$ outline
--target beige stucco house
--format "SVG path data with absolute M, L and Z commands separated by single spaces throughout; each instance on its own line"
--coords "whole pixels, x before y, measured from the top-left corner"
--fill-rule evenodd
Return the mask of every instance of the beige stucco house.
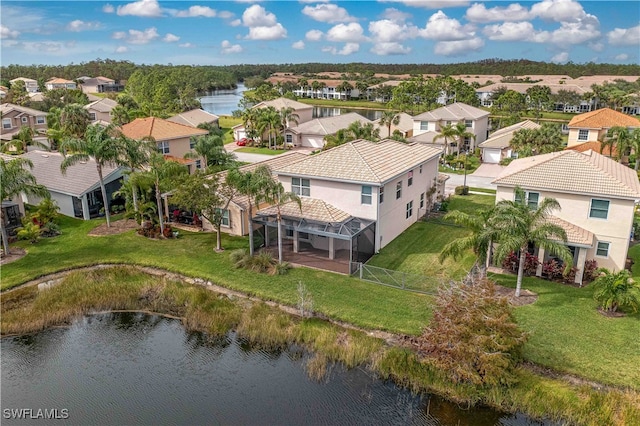
M 9 140 L 25 126 L 30 127 L 37 135 L 41 135 L 45 133 L 47 129 L 46 112 L 41 111 L 9 103 L 0 104 L 0 114 L 2 118 L 2 125 L 0 129 L 0 138 L 3 140 Z M 38 136 L 45 141 L 47 137 Z
M 373 124 L 375 128 L 379 128 L 378 123 L 371 121 L 357 113 L 356 112 L 327 117 L 317 118 L 311 120 L 290 128 L 285 131 L 285 142 L 289 145 L 316 148 L 322 148 L 325 144 L 325 137 L 337 133 L 340 129 L 345 129 L 355 122 L 360 122 L 362 125 Z
M 398 236 L 426 212 L 435 197 L 438 172 L 439 149 L 418 144 L 408 144 L 387 140 L 377 143 L 364 140 L 358 140 L 330 149 L 288 165 L 274 169 L 278 179 L 287 191 L 291 191 L 299 195 L 302 201 L 302 210 L 293 202 L 282 207 L 283 225 L 295 253 L 303 243 L 314 249 L 327 251 L 329 260 L 339 257 L 347 258 L 351 261 L 364 261 Z M 269 207 L 259 211 L 253 221 L 266 227 L 267 238 L 264 244 L 269 245 L 269 237 L 277 228 L 275 207 Z
M 259 103 L 253 106 L 251 109 L 261 109 L 271 107 L 279 111 L 286 109 L 291 108 L 298 117 L 297 121 L 298 125 L 312 120 L 313 116 L 313 106 L 309 105 L 293 100 L 282 97 L 273 100 L 265 101 Z M 232 127 L 235 140 L 238 140 L 246 137 L 246 132 L 244 124 L 239 124 Z M 293 123 L 286 123 L 288 128 L 289 127 L 297 124 L 292 122 Z
M 200 168 L 205 167 L 202 159 L 184 159 L 184 155 L 192 150 L 194 144 L 190 137 L 206 135 L 208 131 L 176 123 L 156 117 L 149 117 L 147 118 L 138 118 L 131 122 L 122 126 L 122 133 L 126 136 L 133 139 L 138 140 L 151 137 L 157 143 L 158 151 L 163 154 L 167 159 L 177 161 L 186 165 L 191 173 Z
M 219 120 L 219 116 L 208 112 L 201 109 L 194 109 L 192 110 L 183 112 L 179 114 L 173 116 L 167 119 L 169 121 L 193 127 L 197 127 L 202 124 L 209 124 L 218 126 Z
M 608 108 L 603 108 L 574 116 L 570 121 L 568 125 L 569 131 L 567 147 L 571 147 L 582 143 L 589 142 L 602 141 L 609 129 L 618 126 L 627 127 L 632 129 L 640 127 L 640 121 L 639 119 Z
M 10 80 L 10 82 L 12 85 L 19 81 L 20 81 L 24 82 L 26 90 L 29 93 L 34 93 L 39 91 L 38 82 L 37 80 L 23 77 L 20 77 Z
M 596 260 L 599 267 L 617 271 L 625 268 L 630 237 L 632 230 L 635 202 L 640 200 L 640 184 L 635 171 L 592 150 L 584 152 L 566 150 L 558 152 L 513 160 L 493 182 L 497 187 L 496 202 L 503 200 L 514 200 L 516 185 L 526 191 L 527 201 L 533 209 L 543 198 L 552 197 L 559 202 L 561 209 L 554 211 L 551 220 L 565 229 L 568 239 L 568 245 L 574 256 L 574 265 L 578 270 L 575 281 L 581 283 L 586 260 Z M 546 260 L 549 256 L 540 248 L 537 253 L 540 261 Z M 538 276 L 542 272 L 539 267 Z
M 63 79 L 63 78 L 54 77 L 45 82 L 45 86 L 47 90 L 62 89 L 76 89 L 76 83 L 70 80 Z
M 108 98 L 103 98 L 96 101 L 94 101 L 84 106 L 84 107 L 88 112 L 90 116 L 92 123 L 100 122 L 101 123 L 111 123 L 112 121 L 111 111 L 112 111 L 114 107 L 118 105 L 116 101 Z
M 478 145 L 482 153 L 482 161 L 486 163 L 492 163 L 497 164 L 503 159 L 512 157 L 513 153 L 510 144 L 515 132 L 524 129 L 528 129 L 533 130 L 538 129 L 542 126 L 529 120 L 525 120 L 515 124 L 495 131 L 487 140 Z

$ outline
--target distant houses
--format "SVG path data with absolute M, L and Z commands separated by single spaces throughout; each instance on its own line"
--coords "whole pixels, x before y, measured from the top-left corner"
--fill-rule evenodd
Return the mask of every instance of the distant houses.
M 2 125 L 0 129 L 0 139 L 5 140 L 10 140 L 13 136 L 19 132 L 22 127 L 30 127 L 36 135 L 42 135 L 47 129 L 46 112 L 9 103 L 0 104 L 0 114 L 2 118 Z
M 45 82 L 45 87 L 47 90 L 64 89 L 76 89 L 77 87 L 76 83 L 73 81 L 55 77 L 50 79 Z
M 118 105 L 116 101 L 108 98 L 102 98 L 85 105 L 84 107 L 88 112 L 92 123 L 97 123 L 108 124 L 112 122 L 112 118 L 111 111 Z

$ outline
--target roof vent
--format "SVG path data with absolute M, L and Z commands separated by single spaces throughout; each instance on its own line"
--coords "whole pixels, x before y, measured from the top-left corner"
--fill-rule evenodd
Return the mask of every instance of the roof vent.
M 83 164 L 87 164 L 87 161 L 81 161 L 78 163 Z
M 49 155 L 47 154 L 42 154 L 42 157 L 47 158 L 49 158 Z

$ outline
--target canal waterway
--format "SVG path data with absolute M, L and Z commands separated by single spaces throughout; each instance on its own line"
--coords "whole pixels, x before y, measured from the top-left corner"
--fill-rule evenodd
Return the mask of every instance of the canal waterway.
M 507 415 L 488 409 L 464 409 L 434 396 L 413 394 L 360 368 L 348 370 L 338 365 L 332 366 L 323 381 L 310 380 L 304 368 L 310 355 L 297 346 L 274 352 L 255 348 L 232 333 L 214 342 L 204 334 L 187 332 L 177 320 L 137 313 L 112 313 L 88 316 L 66 328 L 54 328 L 36 334 L 1 339 L 1 399 L 3 411 L 3 425 L 24 424 L 104 425 L 119 424 L 154 425 L 193 425 L 216 424 L 261 425 L 269 424 L 288 425 L 314 424 L 357 425 L 540 425 L 523 415 Z M 7 418 L 7 410 L 31 409 L 31 417 L 41 409 L 56 410 L 59 420 L 17 420 Z

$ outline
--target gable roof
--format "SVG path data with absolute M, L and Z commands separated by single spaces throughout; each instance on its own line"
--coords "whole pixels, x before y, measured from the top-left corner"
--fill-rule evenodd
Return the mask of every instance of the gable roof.
M 6 114 L 13 110 L 18 111 L 24 114 L 35 116 L 45 116 L 48 114 L 42 111 L 9 103 L 5 103 L 0 105 L 0 114 Z
M 485 141 L 477 146 L 481 148 L 505 148 L 509 146 L 514 133 L 522 129 L 529 129 L 533 130 L 538 129 L 542 126 L 529 120 L 526 120 L 519 123 L 500 129 L 495 132 Z
M 608 108 L 604 108 L 596 110 L 574 116 L 570 121 L 568 125 L 569 128 L 591 128 L 596 129 L 609 128 L 617 126 L 630 127 L 640 127 L 640 120 L 630 116 Z
M 138 118 L 131 122 L 122 126 L 122 133 L 127 137 L 138 140 L 148 136 L 152 137 L 157 141 L 197 136 L 208 134 L 206 130 L 199 129 L 185 125 L 176 123 L 156 117 L 148 117 L 146 118 Z
M 341 223 L 351 218 L 351 215 L 322 200 L 306 197 L 300 197 L 301 206 L 294 202 L 290 202 L 285 204 L 280 207 L 281 216 L 295 218 L 303 218 L 306 220 L 315 222 L 335 224 Z M 265 216 L 273 215 L 277 213 L 277 206 L 270 206 L 258 211 L 256 215 Z
M 414 142 L 426 144 L 444 145 L 444 139 L 435 140 L 435 137 L 439 135 L 439 132 L 431 131 L 428 131 L 415 135 L 407 139 L 410 142 Z
M 603 148 L 602 147 L 602 143 L 599 141 L 588 141 L 590 142 L 585 142 L 567 147 L 563 149 L 568 150 L 573 150 L 581 152 L 585 152 L 589 150 L 592 150 L 598 153 L 600 153 L 602 149 L 602 155 L 609 157 L 613 156 L 611 152 L 611 147 L 612 146 L 608 145 Z M 613 155 L 617 154 L 617 149 L 615 145 L 613 148 Z
M 48 190 L 65 194 L 79 197 L 99 187 L 99 181 L 95 162 L 92 158 L 85 162 L 80 162 L 68 168 L 64 176 L 60 169 L 63 158 L 62 154 L 51 152 L 35 150 L 24 154 L 20 156 L 31 160 L 34 166 L 31 172 L 36 179 L 37 183 L 45 186 Z M 103 168 L 103 175 L 106 183 L 110 182 L 110 176 L 119 175 L 121 168 L 105 165 Z
M 194 109 L 173 116 L 167 119 L 168 121 L 193 127 L 197 127 L 199 124 L 206 123 L 211 123 L 219 121 L 219 116 L 210 113 L 201 109 Z
M 52 78 L 46 81 L 46 84 L 75 84 L 74 82 L 66 79 L 55 77 Z
M 308 105 L 297 101 L 282 97 L 273 100 L 265 101 L 261 102 L 253 106 L 253 108 L 262 108 L 273 107 L 277 110 L 280 110 L 284 108 L 291 108 L 295 110 L 312 109 L 313 107 L 312 105 Z
M 318 118 L 302 123 L 297 126 L 287 129 L 294 133 L 301 134 L 305 134 L 328 135 L 336 133 L 339 130 L 347 128 L 352 122 L 360 121 L 362 124 L 375 123 L 357 113 L 354 112 L 350 113 L 327 117 Z
M 442 120 L 453 121 L 459 121 L 465 119 L 477 119 L 489 116 L 489 112 L 460 102 L 455 102 L 455 103 L 448 105 L 414 116 L 414 121 L 438 121 Z
M 570 150 L 562 151 L 514 160 L 504 169 L 492 183 L 506 186 L 542 189 L 561 192 L 579 193 L 624 198 L 640 199 L 640 183 L 635 171 L 611 159 L 599 154 L 592 150 L 581 152 Z
M 104 98 L 91 102 L 83 107 L 88 110 L 91 109 L 95 110 L 99 112 L 110 112 L 114 107 L 118 105 L 116 101 L 108 98 Z
M 292 175 L 352 182 L 382 184 L 411 169 L 433 158 L 437 158 L 442 151 L 437 148 L 419 144 L 407 144 L 391 140 L 387 140 L 377 143 L 364 140 L 356 140 L 308 157 L 291 165 L 276 169 L 278 175 Z

